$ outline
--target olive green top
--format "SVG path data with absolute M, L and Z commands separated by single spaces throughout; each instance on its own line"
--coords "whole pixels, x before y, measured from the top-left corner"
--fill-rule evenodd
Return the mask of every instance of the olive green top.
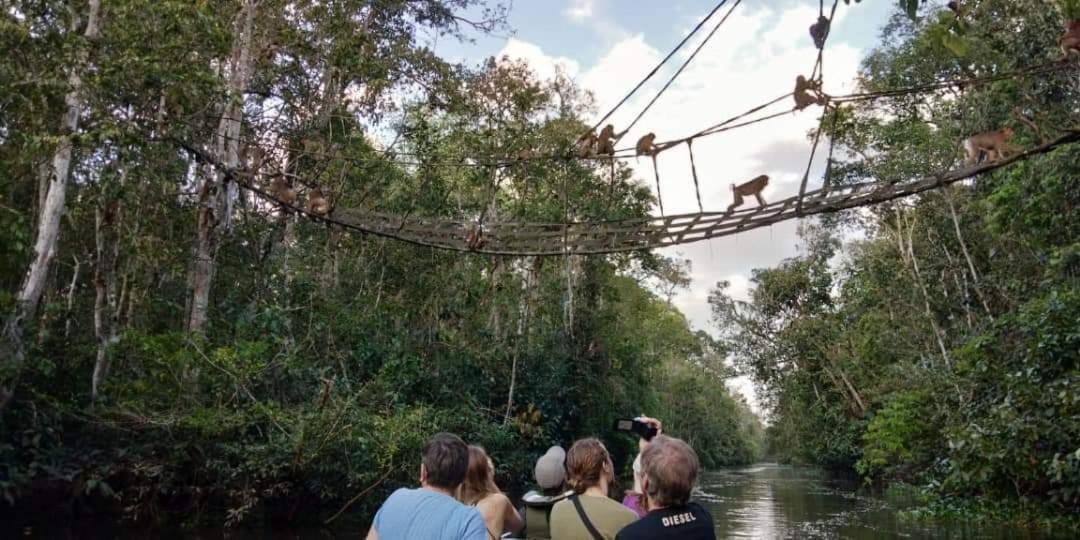
M 613 540 L 618 532 L 624 527 L 637 520 L 637 515 L 632 511 L 618 502 L 606 497 L 599 497 L 582 495 L 579 496 L 583 509 L 593 525 L 605 540 Z M 580 518 L 571 500 L 567 499 L 556 503 L 552 510 L 550 521 L 551 535 L 551 540 L 594 540 Z

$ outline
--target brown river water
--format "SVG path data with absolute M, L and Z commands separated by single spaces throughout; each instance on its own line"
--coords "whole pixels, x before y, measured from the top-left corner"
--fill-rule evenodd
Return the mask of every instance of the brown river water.
M 731 468 L 704 473 L 696 499 L 710 510 L 716 524 L 717 539 L 874 539 L 1053 540 L 1076 537 L 1070 534 L 1017 529 L 998 525 L 980 525 L 958 522 L 919 523 L 900 519 L 898 504 L 857 489 L 855 482 L 833 478 L 817 469 L 766 464 L 760 464 L 749 467 Z M 0 523 L 0 538 L 55 538 L 67 540 L 95 540 L 108 538 L 139 539 L 144 538 L 214 540 L 219 539 L 242 540 L 310 540 L 334 538 L 362 539 L 367 528 L 361 522 L 332 529 L 320 528 L 178 528 L 134 529 L 98 524 L 23 527 Z

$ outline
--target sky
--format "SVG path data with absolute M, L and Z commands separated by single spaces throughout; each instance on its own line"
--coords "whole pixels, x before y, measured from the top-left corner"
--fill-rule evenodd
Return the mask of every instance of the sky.
M 491 55 L 525 59 L 541 77 L 550 78 L 558 65 L 582 87 L 593 92 L 601 115 L 612 107 L 715 6 L 713 0 L 516 0 L 509 15 L 510 33 L 481 38 L 471 43 L 439 42 L 436 51 L 450 59 L 476 63 Z M 683 137 L 791 91 L 796 74 L 810 75 L 817 53 L 807 30 L 819 15 L 817 0 L 744 0 L 676 81 L 623 140 L 622 147 L 653 131 L 659 141 Z M 694 153 L 704 210 L 723 210 L 732 200 L 729 186 L 766 173 L 772 178 L 763 195 L 768 202 L 797 194 L 811 146 L 806 133 L 813 128 L 821 110 L 812 108 L 767 122 L 694 141 Z M 672 297 L 673 304 L 685 314 L 693 328 L 716 332 L 707 298 L 718 281 L 730 281 L 730 293 L 737 299 L 746 299 L 752 269 L 771 267 L 798 253 L 797 221 L 789 221 L 735 235 L 664 249 L 663 254 L 690 260 L 692 284 Z M 860 59 L 873 47 L 895 1 L 878 0 L 839 6 L 826 47 L 823 67 L 825 92 L 833 94 L 850 93 Z M 669 214 L 698 211 L 685 145 L 664 151 L 658 158 L 664 211 Z M 625 127 L 714 26 L 711 21 L 665 67 L 609 119 L 619 131 Z M 727 381 L 732 389 L 744 395 L 756 410 L 760 410 L 752 385 L 744 377 Z M 651 161 L 630 162 L 639 177 L 655 190 Z M 820 185 L 825 157 L 819 157 L 813 167 L 808 190 Z M 725 5 L 714 20 L 729 9 Z

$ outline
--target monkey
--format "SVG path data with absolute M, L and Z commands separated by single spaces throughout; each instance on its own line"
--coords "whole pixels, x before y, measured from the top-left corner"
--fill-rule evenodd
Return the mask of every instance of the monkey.
M 575 144 L 574 154 L 580 158 L 587 158 L 595 155 L 596 136 L 591 132 L 579 136 Z
M 815 45 L 819 49 L 823 48 L 830 29 L 830 20 L 821 14 L 816 23 L 810 26 L 809 31 Z
M 256 146 L 246 146 L 243 150 L 240 157 L 240 167 L 241 169 L 237 175 L 239 181 L 243 183 L 249 183 L 258 173 L 262 165 L 265 155 L 263 148 Z
M 961 0 L 952 0 L 948 2 L 946 7 L 953 12 L 956 18 L 959 19 L 962 15 L 963 8 Z
M 966 153 L 965 166 L 971 166 L 981 162 L 984 153 L 987 160 L 995 161 L 1004 158 L 1007 150 L 1012 152 L 1013 148 L 1008 142 L 1015 132 L 1010 126 L 1003 129 L 977 134 L 964 140 L 963 146 Z
M 291 187 L 285 176 L 281 174 L 277 174 L 272 178 L 269 188 L 269 192 L 272 197 L 285 204 L 291 206 L 295 206 L 297 195 L 296 190 Z
M 820 81 L 810 81 L 801 75 L 797 75 L 793 97 L 796 103 L 795 110 L 802 110 L 814 104 L 823 105 L 827 105 L 827 97 L 820 91 Z
M 765 175 L 760 175 L 740 185 L 731 184 L 731 189 L 734 196 L 734 200 L 732 204 L 728 206 L 727 211 L 730 212 L 744 203 L 744 197 L 753 195 L 757 200 L 760 206 L 764 206 L 767 204 L 761 194 L 763 190 L 767 185 L 769 181 L 769 176 Z
M 659 151 L 659 147 L 654 142 L 656 137 L 655 133 L 650 132 L 639 139 L 636 145 L 636 155 L 640 156 L 644 155 L 648 156 L 652 156 Z
M 612 124 L 607 124 L 602 130 L 596 140 L 596 155 L 602 155 L 611 156 L 615 153 L 614 144 L 614 139 L 616 138 L 615 129 Z
M 321 189 L 322 188 L 314 188 L 308 195 L 307 204 L 306 209 L 308 213 L 320 216 L 324 216 L 330 212 L 330 204 L 328 199 Z
M 1067 22 L 1065 34 L 1058 41 L 1059 46 L 1064 56 L 1064 59 L 1068 59 L 1072 51 L 1080 52 L 1080 20 L 1071 20 Z
M 466 247 L 470 250 L 474 251 L 483 248 L 486 243 L 486 240 L 483 235 L 482 225 L 477 225 L 477 226 L 470 228 L 466 235 Z

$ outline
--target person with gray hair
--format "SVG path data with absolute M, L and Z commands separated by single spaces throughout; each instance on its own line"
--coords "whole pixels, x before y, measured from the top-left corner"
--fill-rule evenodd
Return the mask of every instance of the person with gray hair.
M 696 483 L 700 467 L 696 454 L 690 446 L 678 438 L 656 435 L 641 453 L 642 472 L 641 480 L 648 513 L 639 520 L 626 526 L 616 535 L 615 540 L 664 540 L 669 539 L 692 540 L 715 540 L 715 531 L 711 515 L 700 505 L 690 501 L 692 491 Z

